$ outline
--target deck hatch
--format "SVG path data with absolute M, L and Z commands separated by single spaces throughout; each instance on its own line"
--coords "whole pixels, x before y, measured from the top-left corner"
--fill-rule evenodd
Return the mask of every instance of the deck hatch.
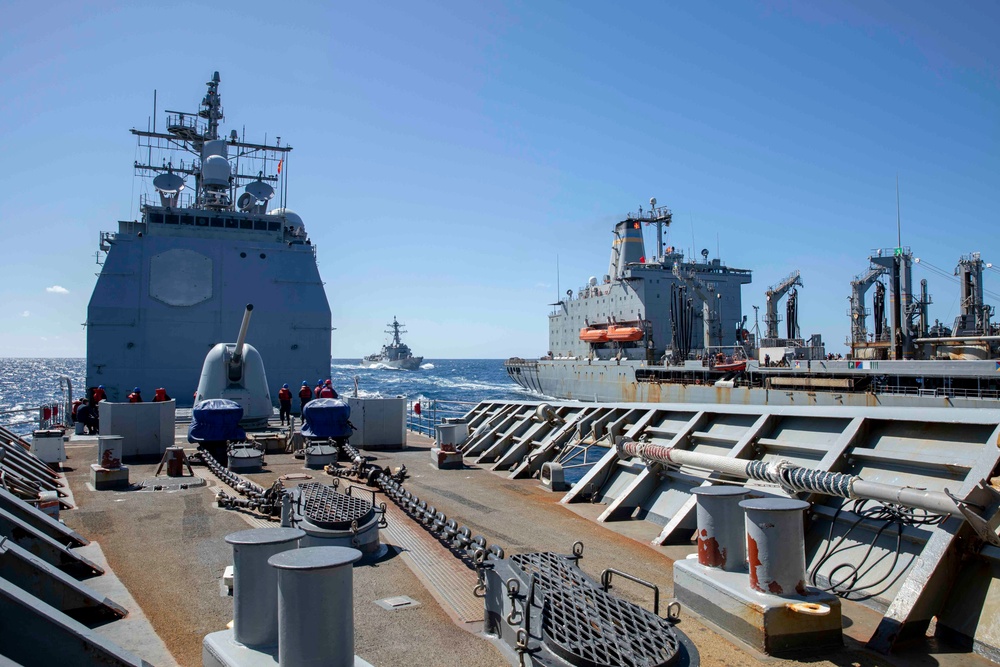
M 312 483 L 299 486 L 302 493 L 302 515 L 311 523 L 319 527 L 329 529 L 349 529 L 355 520 L 360 527 L 366 524 L 374 517 L 374 508 L 371 502 L 360 498 L 339 492 L 333 486 L 317 483 Z

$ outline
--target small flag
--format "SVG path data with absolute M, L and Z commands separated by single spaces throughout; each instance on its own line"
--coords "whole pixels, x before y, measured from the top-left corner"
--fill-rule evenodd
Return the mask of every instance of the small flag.
M 283 159 L 281 160 L 279 160 L 277 167 L 277 174 L 281 174 Z
M 643 256 L 641 256 L 639 262 L 644 264 L 645 262 L 645 257 Z
M 999 371 L 1000 371 L 1000 361 L 997 361 L 996 364 L 996 370 Z

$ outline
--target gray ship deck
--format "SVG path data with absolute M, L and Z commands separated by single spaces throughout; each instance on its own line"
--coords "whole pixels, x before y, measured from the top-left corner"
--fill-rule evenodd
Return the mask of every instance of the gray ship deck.
M 178 491 L 93 492 L 88 483 L 88 466 L 97 454 L 93 438 L 73 436 L 65 471 L 78 507 L 61 515 L 67 524 L 100 545 L 109 566 L 135 599 L 130 619 L 145 617 L 166 648 L 150 654 L 157 641 L 139 622 L 129 633 L 106 626 L 116 643 L 157 664 L 200 665 L 203 635 L 222 629 L 232 619 L 232 598 L 222 595 L 221 574 L 233 557 L 224 535 L 266 522 L 247 514 L 215 507 L 214 496 L 221 484 L 205 467 L 195 467 L 196 474 L 209 480 L 207 487 Z M 498 649 L 480 636 L 483 603 L 472 595 L 476 575 L 390 502 L 388 528 L 382 531 L 382 541 L 394 547 L 379 562 L 354 568 L 355 653 L 379 667 L 423 665 L 508 665 Z M 404 451 L 377 453 L 379 465 L 405 464 L 411 475 L 405 486 L 455 519 L 513 552 L 545 550 L 568 552 L 577 539 L 586 544 L 581 567 L 592 574 L 610 566 L 624 569 L 659 585 L 669 595 L 672 588 L 672 561 L 694 552 L 694 546 L 651 546 L 646 532 L 634 522 L 596 524 L 602 505 L 558 503 L 561 496 L 542 489 L 536 480 L 511 480 L 475 466 L 459 471 L 438 471 L 429 460 L 430 439 L 411 434 Z M 845 649 L 786 661 L 761 656 L 703 623 L 684 609 L 680 627 L 697 645 L 703 665 L 774 665 L 807 663 L 817 665 L 989 665 L 983 658 L 940 645 L 930 638 L 885 657 L 862 648 L 882 616 L 875 611 L 847 601 L 845 608 Z M 265 486 L 282 474 L 303 472 L 302 463 L 289 455 L 268 455 L 266 471 L 251 477 Z M 420 606 L 389 612 L 373 603 L 377 600 L 403 594 L 418 601 Z M 647 591 L 623 581 L 617 592 L 644 606 L 650 603 Z M 130 466 L 132 483 L 152 477 L 157 463 Z M 331 479 L 321 471 L 306 471 L 318 482 Z

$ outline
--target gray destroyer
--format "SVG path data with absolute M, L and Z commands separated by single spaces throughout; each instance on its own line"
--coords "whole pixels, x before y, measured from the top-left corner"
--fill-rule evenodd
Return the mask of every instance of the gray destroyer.
M 408 333 L 400 328 L 406 325 L 399 323 L 394 315 L 393 323 L 386 325 L 391 328 L 384 332 L 392 335 L 392 341 L 383 346 L 380 352 L 364 357 L 361 364 L 368 367 L 377 366 L 408 370 L 417 370 L 423 361 L 423 357 L 413 357 L 410 347 L 401 341 L 400 333 Z
M 798 270 L 767 291 L 763 327 L 748 327 L 742 306 L 742 286 L 751 283 L 751 270 L 729 267 L 703 249 L 700 260 L 689 260 L 676 247 L 664 247 L 663 230 L 672 222 L 672 212 L 652 199 L 650 210 L 628 215 L 615 226 L 609 271 L 550 305 L 548 353 L 539 359 L 510 358 L 504 365 L 510 377 L 521 386 L 547 396 L 585 401 L 805 405 L 1000 407 L 1000 327 L 990 322 L 994 309 L 984 302 L 983 275 L 985 264 L 977 252 L 961 258 L 955 271 L 960 287 L 960 313 L 951 328 L 929 321 L 926 279 L 915 292 L 912 269 L 921 263 L 906 246 L 873 251 L 867 270 L 852 281 L 850 301 L 851 333 L 847 358 L 827 354 L 821 336 L 801 337 L 798 319 L 798 290 L 803 284 Z M 642 226 L 656 225 L 656 256 L 646 256 Z M 784 332 L 780 329 L 779 302 L 785 298 Z M 871 308 L 866 307 L 866 295 L 874 288 Z
M 275 396 L 283 383 L 328 376 L 331 342 L 331 313 L 317 265 L 315 249 L 298 214 L 286 208 L 288 163 L 291 147 L 277 139 L 254 144 L 234 129 L 226 136 L 219 127 L 224 118 L 216 71 L 197 112 L 167 111 L 165 129 L 131 130 L 139 142 L 135 172 L 152 191 L 141 196 L 139 219 L 119 221 L 117 231 L 101 233 L 98 260 L 102 267 L 87 309 L 87 386 L 103 385 L 110 401 L 123 400 L 135 385 L 144 388 L 165 387 L 182 405 L 190 405 L 207 351 L 239 328 L 247 302 L 256 303 L 255 326 L 249 338 L 264 360 L 270 395 Z M 276 195 L 279 206 L 268 209 Z

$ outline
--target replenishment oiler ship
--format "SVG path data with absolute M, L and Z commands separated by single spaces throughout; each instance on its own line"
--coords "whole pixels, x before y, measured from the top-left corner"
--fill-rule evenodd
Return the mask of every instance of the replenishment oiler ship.
M 994 308 L 984 302 L 983 274 L 986 264 L 977 252 L 961 258 L 955 271 L 960 286 L 959 313 L 951 328 L 930 320 L 926 279 L 915 293 L 912 271 L 920 262 L 907 247 L 878 249 L 868 259 L 868 268 L 851 282 L 849 355 L 828 355 L 820 335 L 802 338 L 798 320 L 798 289 L 803 284 L 798 270 L 767 291 L 763 330 L 748 327 L 742 304 L 742 287 L 751 282 L 751 270 L 730 267 L 704 249 L 699 260 L 690 260 L 677 248 L 663 245 L 663 230 L 672 222 L 672 212 L 652 199 L 650 209 L 629 215 L 615 226 L 609 270 L 600 281 L 594 276 L 579 290 L 568 290 L 549 315 L 549 353 L 538 359 L 510 358 L 505 365 L 509 376 L 523 387 L 551 397 L 584 401 L 854 406 L 1000 407 L 1000 328 L 990 320 Z M 656 256 L 646 255 L 642 226 L 657 226 Z M 784 331 L 779 331 L 778 303 L 785 297 Z M 865 297 L 874 287 L 870 310 Z
M 132 130 L 138 141 L 136 176 L 154 191 L 140 196 L 139 219 L 119 221 L 117 231 L 101 233 L 98 260 L 102 267 L 87 309 L 87 387 L 103 386 L 110 401 L 122 401 L 135 388 L 165 388 L 183 406 L 190 406 L 207 351 L 240 327 L 247 302 L 256 305 L 250 339 L 263 358 L 271 396 L 276 396 L 283 383 L 328 376 L 331 344 L 331 313 L 317 265 L 316 253 L 300 216 L 285 206 L 290 147 L 278 137 L 272 142 L 253 143 L 234 129 L 226 136 L 220 126 L 224 116 L 216 71 L 197 112 L 167 111 L 165 129 Z M 270 209 L 276 196 L 280 204 Z

